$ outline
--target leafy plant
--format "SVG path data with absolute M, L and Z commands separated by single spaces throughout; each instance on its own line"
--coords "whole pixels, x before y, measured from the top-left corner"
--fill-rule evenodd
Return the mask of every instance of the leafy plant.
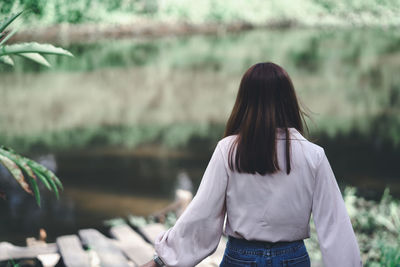
M 40 180 L 49 190 L 54 192 L 57 198 L 59 197 L 59 189 L 63 189 L 62 184 L 55 174 L 42 165 L 28 158 L 22 156 L 16 153 L 11 149 L 2 146 L 0 149 L 0 163 L 7 168 L 10 173 L 27 193 L 34 195 L 38 205 L 40 206 L 40 194 L 37 181 Z M 28 59 L 45 66 L 50 66 L 49 62 L 41 54 L 51 54 L 69 56 L 73 56 L 70 52 L 61 48 L 48 44 L 41 44 L 33 42 L 13 44 L 9 45 L 4 44 L 18 31 L 15 29 L 10 32 L 5 30 L 13 21 L 23 13 L 23 11 L 11 16 L 0 22 L 0 62 L 13 66 L 14 62 L 12 56 L 20 56 Z
M 19 184 L 26 192 L 30 194 L 34 194 L 36 200 L 38 205 L 40 206 L 40 194 L 37 182 L 39 179 L 49 190 L 54 192 L 57 198 L 59 197 L 59 189 L 63 189 L 62 184 L 56 175 L 51 171 L 42 165 L 28 158 L 22 156 L 16 153 L 12 149 L 1 147 L 0 150 L 0 161 L 9 171 Z
M 24 12 L 22 11 L 18 13 L 11 16 L 0 22 L 0 62 L 13 66 L 15 62 L 11 56 L 20 56 L 28 59 L 45 66 L 50 66 L 50 64 L 42 54 L 51 54 L 67 56 L 73 56 L 70 52 L 64 49 L 54 46 L 50 44 L 42 44 L 34 42 L 21 43 L 8 45 L 4 44 L 17 32 L 17 28 L 11 31 L 6 31 L 6 28 L 18 17 Z

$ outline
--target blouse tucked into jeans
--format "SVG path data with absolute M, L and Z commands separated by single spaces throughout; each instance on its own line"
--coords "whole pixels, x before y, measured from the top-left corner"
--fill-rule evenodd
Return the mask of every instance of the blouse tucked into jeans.
M 220 267 L 297 267 L 310 267 L 310 259 L 303 240 L 288 242 L 283 242 L 271 243 L 263 241 L 248 241 L 244 239 L 238 239 L 231 237 L 229 237 Z
M 278 128 L 277 137 L 277 156 L 281 171 L 265 175 L 241 173 L 230 170 L 228 163 L 229 148 L 236 136 L 229 136 L 219 141 L 204 174 L 196 195 L 173 227 L 160 234 L 155 241 L 155 248 L 157 253 L 167 266 L 185 267 L 194 266 L 206 257 L 214 252 L 223 233 L 230 236 L 241 239 L 274 242 L 307 239 L 310 235 L 309 225 L 311 213 L 315 224 L 323 260 L 325 267 L 355 267 L 362 266 L 358 244 L 339 188 L 332 170 L 323 149 L 319 146 L 308 141 L 294 128 L 289 128 L 291 143 L 291 171 L 288 176 L 285 171 L 285 132 Z M 225 228 L 223 228 L 225 216 L 227 216 Z

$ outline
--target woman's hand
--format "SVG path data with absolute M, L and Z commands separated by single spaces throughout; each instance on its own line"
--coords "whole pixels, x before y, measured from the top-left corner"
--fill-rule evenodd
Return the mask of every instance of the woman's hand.
M 143 265 L 139 266 L 140 267 L 157 267 L 157 264 L 152 260 L 147 263 Z

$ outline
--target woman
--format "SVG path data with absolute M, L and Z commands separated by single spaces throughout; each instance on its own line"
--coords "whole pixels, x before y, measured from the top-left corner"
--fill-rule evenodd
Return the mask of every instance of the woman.
M 358 245 L 340 190 L 323 149 L 303 138 L 303 113 L 300 109 L 291 80 L 285 70 L 276 64 L 268 62 L 255 64 L 247 70 L 241 81 L 236 101 L 226 127 L 224 138 L 219 141 L 207 167 L 196 195 L 188 207 L 173 227 L 161 234 L 155 241 L 156 256 L 154 260 L 143 266 L 165 266 L 188 267 L 194 266 L 206 257 L 214 252 L 222 235 L 225 215 L 227 216 L 224 232 L 229 238 L 221 266 L 310 266 L 310 260 L 303 239 L 309 237 L 309 220 L 312 212 L 316 228 L 325 267 L 347 267 L 362 266 Z

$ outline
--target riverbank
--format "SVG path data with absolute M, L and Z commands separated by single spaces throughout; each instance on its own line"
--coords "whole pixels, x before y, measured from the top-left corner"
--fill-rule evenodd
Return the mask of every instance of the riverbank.
M 9 42 L 13 43 L 35 41 L 47 43 L 67 45 L 74 43 L 91 43 L 105 40 L 130 38 L 141 39 L 143 38 L 148 39 L 160 37 L 193 35 L 197 34 L 208 35 L 219 35 L 227 33 L 241 32 L 256 29 L 260 29 L 279 30 L 291 28 L 305 29 L 309 28 L 330 30 L 335 29 L 348 29 L 350 26 L 356 28 L 381 28 L 384 30 L 389 30 L 398 26 L 397 23 L 393 25 L 381 25 L 378 23 L 367 25 L 361 22 L 354 24 L 350 23 L 340 24 L 324 22 L 312 25 L 306 25 L 294 20 L 274 20 L 261 24 L 255 24 L 244 22 L 218 23 L 214 22 L 200 23 L 199 24 L 187 22 L 169 22 L 145 20 L 135 22 L 122 24 L 98 24 L 92 23 L 74 24 L 64 23 L 36 28 L 33 30 L 29 28 L 24 29 L 17 33 Z
M 196 34 L 221 34 L 231 32 L 236 32 L 253 29 L 258 26 L 240 22 L 223 24 L 213 23 L 200 24 L 169 22 L 167 23 L 147 20 L 133 23 L 121 24 L 95 24 L 91 23 L 79 24 L 71 24 L 65 23 L 39 28 L 34 30 L 26 29 L 21 31 L 10 40 L 12 42 L 26 42 L 34 40 L 40 42 L 45 42 L 55 44 L 89 43 L 112 39 L 135 38 L 148 38 L 170 36 L 180 36 Z M 264 27 L 280 27 L 285 26 L 278 24 L 269 24 Z

